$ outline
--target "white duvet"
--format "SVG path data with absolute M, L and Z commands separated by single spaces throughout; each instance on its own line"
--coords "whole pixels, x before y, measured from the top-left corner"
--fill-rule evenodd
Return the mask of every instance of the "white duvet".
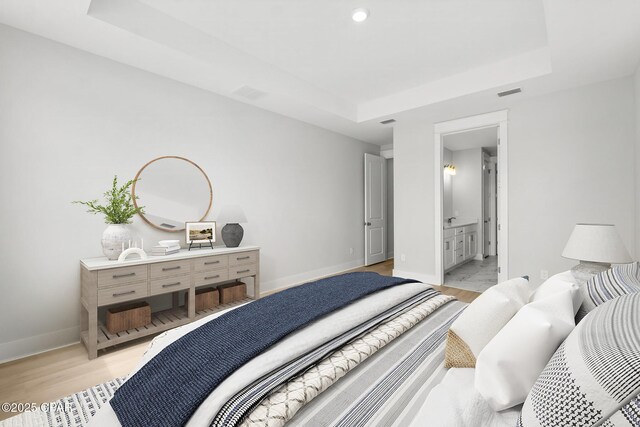
M 431 288 L 430 284 L 412 283 L 387 289 L 376 293 L 322 318 L 286 338 L 261 355 L 244 365 L 219 385 L 202 404 L 187 423 L 188 427 L 208 427 L 219 410 L 231 397 L 258 378 L 329 340 L 347 331 L 380 313 L 419 293 Z M 169 344 L 194 329 L 225 313 L 221 312 L 196 322 L 164 333 L 154 340 L 136 368 L 130 373 L 130 377 Z M 107 427 L 120 426 L 117 416 L 110 405 L 104 405 L 89 422 L 89 427 Z
M 412 423 L 409 427 L 422 427 L 426 425 L 436 425 L 440 427 L 512 427 L 516 425 L 517 418 L 521 411 L 522 404 L 507 410 L 498 412 L 494 411 L 474 387 L 475 369 L 471 368 L 451 368 L 447 373 L 440 384 L 433 388 Z

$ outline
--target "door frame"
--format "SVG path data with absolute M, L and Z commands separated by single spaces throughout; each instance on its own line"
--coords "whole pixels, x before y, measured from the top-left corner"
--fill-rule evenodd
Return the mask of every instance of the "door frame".
M 508 237 L 508 117 L 508 109 L 499 111 L 437 123 L 434 126 L 434 143 L 435 153 L 434 157 L 435 183 L 435 248 L 436 261 L 435 278 L 439 284 L 444 284 L 443 251 L 443 140 L 444 135 L 488 127 L 498 126 L 498 163 L 501 171 L 498 177 L 498 259 L 498 282 L 502 282 L 509 277 Z

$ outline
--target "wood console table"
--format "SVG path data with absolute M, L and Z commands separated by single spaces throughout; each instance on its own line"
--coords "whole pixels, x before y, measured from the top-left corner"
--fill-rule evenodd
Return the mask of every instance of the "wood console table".
M 219 247 L 214 249 L 182 250 L 178 253 L 166 256 L 150 256 L 144 260 L 137 259 L 124 262 L 110 261 L 104 257 L 81 260 L 81 302 L 82 306 L 81 339 L 88 351 L 89 359 L 97 358 L 97 350 L 177 327 L 191 322 L 219 311 L 259 298 L 260 294 L 259 277 L 259 247 L 253 246 L 234 248 Z M 98 308 L 115 304 L 137 300 L 163 294 L 173 294 L 172 309 L 152 313 L 152 323 L 144 327 L 132 329 L 116 334 L 109 333 L 104 323 L 98 317 Z M 254 277 L 253 296 L 246 299 L 199 312 L 195 312 L 195 291 L 197 287 L 213 285 L 246 277 Z M 178 293 L 189 291 L 188 307 L 179 306 Z

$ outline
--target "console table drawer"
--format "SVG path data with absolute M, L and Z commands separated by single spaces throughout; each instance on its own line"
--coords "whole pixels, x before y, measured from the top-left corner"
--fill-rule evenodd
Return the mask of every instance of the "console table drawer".
M 249 265 L 240 265 L 229 268 L 229 279 L 233 279 L 251 276 L 257 274 L 257 264 L 253 264 Z
M 219 283 L 225 281 L 229 279 L 229 274 L 227 270 L 219 270 L 221 271 L 216 271 L 196 273 L 194 276 L 194 283 L 196 287 L 201 286 L 214 284 Z
M 98 271 L 98 288 L 114 286 L 142 281 L 147 279 L 147 265 L 138 265 L 140 266 L 122 267 Z
M 189 261 L 175 261 L 171 262 L 166 262 L 155 264 L 150 264 L 150 275 L 151 279 L 160 278 L 178 275 L 186 274 L 190 273 L 190 265 Z
M 229 255 L 229 265 L 234 266 L 248 264 L 255 264 L 257 261 L 257 252 L 250 252 L 238 253 Z
M 114 287 L 99 289 L 98 294 L 98 305 L 101 306 L 132 300 L 145 297 L 148 295 L 148 290 L 146 281 Z
M 149 295 L 166 294 L 167 292 L 171 292 L 190 288 L 190 281 L 191 283 L 190 275 L 184 273 L 184 275 L 165 278 L 152 280 L 150 283 Z
M 194 271 L 208 271 L 220 269 L 226 269 L 229 263 L 229 259 L 228 255 L 223 255 L 221 256 L 215 256 L 200 258 L 194 260 Z

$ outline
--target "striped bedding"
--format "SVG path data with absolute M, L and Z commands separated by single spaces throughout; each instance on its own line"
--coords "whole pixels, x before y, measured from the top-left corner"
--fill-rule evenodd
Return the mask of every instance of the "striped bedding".
M 443 364 L 446 334 L 450 325 L 468 304 L 453 301 L 444 305 L 351 371 L 349 374 L 334 384 L 304 406 L 286 425 L 294 427 L 315 426 L 347 426 L 351 427 L 376 425 L 383 426 L 406 426 L 411 424 L 432 388 L 440 383 L 446 372 Z M 252 426 L 272 426 L 266 421 L 260 424 L 254 419 Z

